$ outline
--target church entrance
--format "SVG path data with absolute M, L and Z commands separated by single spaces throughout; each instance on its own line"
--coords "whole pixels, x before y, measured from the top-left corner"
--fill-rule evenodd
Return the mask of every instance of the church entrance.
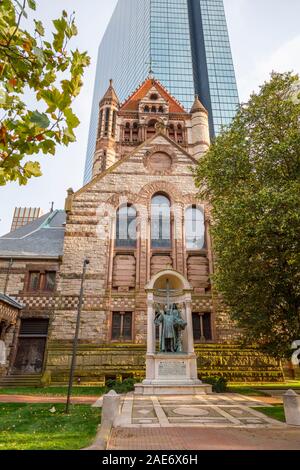
M 22 319 L 18 340 L 17 351 L 13 369 L 13 373 L 17 375 L 20 374 L 38 374 L 42 373 L 47 339 L 49 321 L 44 319 Z

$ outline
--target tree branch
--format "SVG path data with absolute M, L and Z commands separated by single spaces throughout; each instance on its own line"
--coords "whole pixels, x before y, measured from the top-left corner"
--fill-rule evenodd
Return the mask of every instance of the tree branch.
M 23 1 L 23 6 L 21 11 L 19 15 L 18 21 L 15 29 L 7 44 L 7 46 L 10 46 L 11 42 L 12 41 L 20 26 L 20 24 L 22 17 L 23 16 L 26 4 L 26 0 Z

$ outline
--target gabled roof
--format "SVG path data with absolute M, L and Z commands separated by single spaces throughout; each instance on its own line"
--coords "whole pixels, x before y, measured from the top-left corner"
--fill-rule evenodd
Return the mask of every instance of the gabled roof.
M 91 187 L 97 182 L 103 179 L 107 175 L 111 173 L 137 153 L 145 146 L 149 146 L 150 143 L 158 137 L 163 137 L 168 142 L 179 149 L 179 150 L 191 160 L 191 163 L 197 164 L 198 162 L 194 157 L 189 154 L 186 150 L 166 135 L 158 131 L 155 135 L 143 142 L 131 152 L 123 158 L 119 160 L 105 171 L 101 173 L 94 178 L 88 183 L 76 192 L 74 194 L 75 197 L 85 191 L 90 187 Z
M 16 309 L 20 310 L 24 308 L 24 306 L 19 303 L 13 298 L 5 294 L 1 293 L 0 294 L 0 301 L 1 301 L 11 306 Z
M 5 235 L 0 238 L 0 258 L 8 257 L 17 258 L 57 258 L 63 254 L 63 246 L 65 229 L 66 215 L 64 211 L 56 210 L 56 211 L 46 214 L 31 223 Z
M 143 99 L 152 88 L 155 87 L 157 91 L 169 104 L 169 113 L 187 113 L 183 106 L 174 98 L 160 82 L 155 79 L 151 78 L 147 78 L 133 93 L 121 106 L 120 111 L 137 111 L 139 106 L 139 102 Z

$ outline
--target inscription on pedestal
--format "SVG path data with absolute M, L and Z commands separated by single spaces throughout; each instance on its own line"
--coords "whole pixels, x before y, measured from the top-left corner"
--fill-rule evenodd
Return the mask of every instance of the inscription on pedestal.
M 187 373 L 186 364 L 186 362 L 182 361 L 171 362 L 167 361 L 160 361 L 159 364 L 158 369 L 158 373 L 159 377 L 166 377 L 170 376 L 181 377 L 186 377 Z

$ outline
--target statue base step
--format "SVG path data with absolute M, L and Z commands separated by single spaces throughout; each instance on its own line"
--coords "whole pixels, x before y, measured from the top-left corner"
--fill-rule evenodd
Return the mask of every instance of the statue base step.
M 136 384 L 135 389 L 135 393 L 141 395 L 181 395 L 188 395 L 212 393 L 212 386 L 204 384 L 198 379 L 196 357 L 194 353 L 158 353 L 156 354 L 147 354 L 146 361 L 146 379 L 140 384 Z
M 202 384 L 202 383 L 195 385 L 185 384 L 155 384 L 147 385 L 143 383 L 135 385 L 135 395 L 153 396 L 160 395 L 204 395 L 212 393 L 212 386 L 207 384 Z

